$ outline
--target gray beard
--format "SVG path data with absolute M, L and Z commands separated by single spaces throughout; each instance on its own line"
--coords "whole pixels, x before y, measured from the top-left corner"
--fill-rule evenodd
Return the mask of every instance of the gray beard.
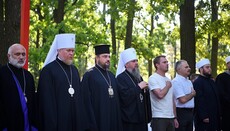
M 23 63 L 19 63 L 18 60 L 11 57 L 9 57 L 9 63 L 18 68 L 22 68 L 25 64 L 25 60 Z
M 138 80 L 138 81 L 142 81 L 141 78 L 141 77 L 140 73 L 139 68 L 134 68 L 136 69 L 127 69 L 127 70 L 130 74 L 134 76 L 134 78 Z

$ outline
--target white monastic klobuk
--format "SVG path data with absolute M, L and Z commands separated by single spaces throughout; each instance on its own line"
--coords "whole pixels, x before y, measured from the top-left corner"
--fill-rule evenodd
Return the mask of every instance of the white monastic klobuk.
M 44 63 L 43 67 L 45 66 L 56 59 L 57 54 L 57 50 L 59 49 L 66 48 L 75 48 L 75 34 L 60 34 L 56 35 L 51 46 L 46 58 Z
M 136 52 L 137 51 L 133 48 L 129 48 L 120 53 L 120 56 L 117 69 L 116 73 L 116 77 L 117 76 L 122 73 L 125 69 L 125 64 L 130 61 L 137 59 Z

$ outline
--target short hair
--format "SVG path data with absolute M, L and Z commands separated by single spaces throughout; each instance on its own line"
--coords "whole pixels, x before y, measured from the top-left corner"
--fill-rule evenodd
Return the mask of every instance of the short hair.
M 22 45 L 18 43 L 16 43 L 12 45 L 8 48 L 8 54 L 12 55 L 12 49 L 16 46 L 21 46 L 25 49 L 26 48 Z
M 179 71 L 177 70 L 180 69 L 182 64 L 182 62 L 188 62 L 184 60 L 180 60 L 176 62 L 175 65 L 175 71 Z
M 167 56 L 162 55 L 155 57 L 155 59 L 153 61 L 153 63 L 156 70 L 157 68 L 156 64 L 159 64 L 160 62 L 160 58 L 163 58 L 161 57 L 165 58 Z

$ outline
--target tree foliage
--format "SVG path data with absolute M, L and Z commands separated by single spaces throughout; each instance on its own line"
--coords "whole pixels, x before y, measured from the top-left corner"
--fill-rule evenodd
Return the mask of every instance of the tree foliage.
M 63 33 L 76 33 L 76 52 L 74 64 L 78 67 L 81 77 L 88 68 L 94 65 L 94 45 L 103 43 L 111 45 L 111 69 L 115 74 L 119 53 L 127 47 L 134 47 L 137 51 L 141 72 L 145 79 L 151 74 L 153 69 L 152 60 L 158 55 L 165 54 L 170 62 L 170 76 L 174 75 L 173 65 L 177 60 L 181 59 L 180 42 L 180 31 L 179 12 L 181 6 L 186 0 L 55 0 L 31 0 L 30 21 L 30 36 L 29 65 L 29 69 L 34 75 L 36 79 L 38 79 L 41 68 L 54 38 L 56 34 Z M 218 74 L 225 69 L 224 60 L 226 56 L 230 55 L 229 50 L 230 40 L 229 36 L 230 20 L 230 2 L 227 0 L 221 0 L 217 1 L 218 11 L 217 9 L 218 19 L 212 22 L 212 11 L 211 0 L 200 0 L 195 2 L 195 32 L 196 52 L 191 54 L 196 57 L 196 62 L 202 58 L 207 58 L 211 59 L 211 55 L 213 46 L 212 37 L 218 38 L 218 51 L 216 64 Z M 13 24 L 9 21 L 3 21 L 7 18 L 3 12 L 0 12 L 0 24 L 1 28 L 0 33 L 4 34 L 4 29 L 14 30 L 19 33 L 19 17 L 15 16 L 17 22 L 9 28 L 5 24 Z M 1 41 L 1 51 L 5 53 L 10 42 L 5 42 Z M 14 35 L 8 34 L 11 41 L 19 41 L 19 34 Z M 0 3 L 1 10 L 5 12 L 8 8 L 2 5 L 9 3 L 4 0 L 4 4 Z M 15 3 L 20 6 L 17 0 L 12 1 L 12 7 L 16 7 Z M 1 53 L 1 63 L 5 62 L 6 58 Z M 133 26 L 127 26 L 131 19 Z M 8 14 L 16 12 L 14 11 L 8 12 Z M 9 20 L 14 21 L 13 16 Z

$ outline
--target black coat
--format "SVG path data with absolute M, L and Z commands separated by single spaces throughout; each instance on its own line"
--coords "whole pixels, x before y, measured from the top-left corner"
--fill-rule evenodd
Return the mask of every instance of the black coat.
M 11 72 L 7 66 L 8 65 L 4 65 L 0 70 L 0 111 L 0 130 L 2 130 L 2 128 L 6 128 L 10 131 L 15 131 L 15 130 L 19 131 L 23 131 L 24 129 L 24 118 L 21 104 L 17 87 Z M 24 85 L 23 70 L 24 70 L 26 82 L 25 92 L 27 99 L 28 116 L 30 125 L 36 126 L 35 115 L 36 114 L 35 107 L 35 89 L 34 80 L 32 74 L 28 71 L 22 68 L 19 68 L 21 69 L 15 67 L 10 64 L 8 64 L 10 68 L 14 73 L 18 80 L 21 86 L 23 93 L 24 91 Z
M 200 75 L 195 81 L 194 84 L 194 88 L 196 92 L 195 101 L 195 121 L 194 119 L 195 125 L 195 130 L 198 131 L 219 131 L 220 129 L 220 108 L 219 99 L 217 91 L 217 87 L 214 81 L 214 80 L 211 79 Z M 203 122 L 203 118 L 204 119 L 208 117 L 210 122 L 207 124 Z
M 230 116 L 230 74 L 229 74 L 225 72 L 220 74 L 219 74 L 216 79 L 216 82 L 218 86 L 218 90 L 220 99 L 220 102 L 222 114 L 222 127 L 223 131 L 230 131 L 230 126 L 229 122 Z
M 84 94 L 85 100 L 90 100 L 91 104 L 86 106 L 94 116 L 94 119 L 91 119 L 91 126 L 96 120 L 96 130 L 99 131 L 122 131 L 121 119 L 120 112 L 119 101 L 117 89 L 117 86 L 114 74 L 112 74 L 109 70 L 108 72 L 96 65 L 96 67 L 94 67 L 87 71 L 84 75 L 82 81 L 82 86 Z M 106 81 L 107 79 L 108 83 L 110 80 L 114 93 L 113 97 L 109 96 L 108 89 L 109 88 L 108 84 Z M 107 72 L 109 77 L 108 79 L 107 74 Z M 99 71 L 100 69 L 101 73 Z M 103 73 L 104 77 L 102 75 Z
M 80 79 L 78 71 L 76 67 L 72 65 L 67 65 L 57 59 L 56 60 L 45 66 L 42 70 L 40 74 L 38 89 L 39 114 L 39 130 L 44 131 L 85 131 L 88 127 L 86 119 L 87 117 L 84 108 L 83 100 L 82 99 L 81 92 Z M 72 98 L 68 91 L 69 87 L 70 88 L 68 80 L 71 81 L 70 68 L 72 72 L 72 87 L 75 91 Z M 68 78 L 65 74 L 60 65 L 62 66 L 68 76 Z M 58 61 L 60 64 L 59 66 Z
M 132 129 L 132 131 L 137 130 L 147 131 L 147 124 L 150 122 L 151 118 L 150 100 L 149 93 L 148 89 L 145 89 L 145 91 L 138 86 L 138 83 L 141 81 L 136 80 L 127 70 L 118 75 L 117 77 L 118 89 L 120 97 L 120 101 L 122 117 L 123 123 L 137 125 L 141 126 L 139 128 L 135 126 L 133 126 L 137 129 Z M 128 130 L 126 129 L 125 129 L 126 131 Z

